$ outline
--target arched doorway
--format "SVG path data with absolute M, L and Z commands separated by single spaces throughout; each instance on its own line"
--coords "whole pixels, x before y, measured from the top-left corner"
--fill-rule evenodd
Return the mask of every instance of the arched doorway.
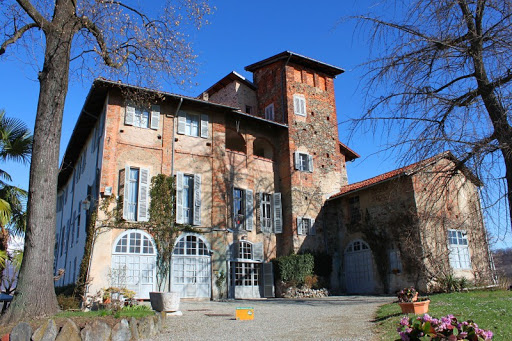
M 355 240 L 347 246 L 344 252 L 344 259 L 345 279 L 346 289 L 347 293 L 373 293 L 375 288 L 373 270 L 373 259 L 371 250 L 367 243 L 361 240 Z
M 238 299 L 259 298 L 264 297 L 263 292 L 262 266 L 263 250 L 263 244 L 259 243 L 254 244 L 248 241 L 242 240 L 237 242 L 232 243 L 229 247 L 230 261 L 229 259 L 230 279 L 230 297 Z
M 154 291 L 156 283 L 156 251 L 152 237 L 146 232 L 139 230 L 130 230 L 124 232 L 116 239 L 112 253 L 112 262 L 110 278 L 111 286 L 116 287 L 124 287 L 135 292 L 136 294 L 135 298 L 142 299 L 149 299 L 149 292 Z
M 177 241 L 174 248 L 171 264 L 171 290 L 180 292 L 182 298 L 210 298 L 211 294 L 211 264 L 210 249 L 207 243 L 201 236 L 194 234 L 184 234 Z

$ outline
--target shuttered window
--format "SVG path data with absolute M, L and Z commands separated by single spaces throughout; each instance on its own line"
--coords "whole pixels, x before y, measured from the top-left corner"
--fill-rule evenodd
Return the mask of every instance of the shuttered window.
M 185 174 L 181 172 L 177 172 L 176 177 L 176 222 L 180 224 L 197 225 L 195 226 L 201 225 L 201 176 L 198 174 Z
M 314 219 L 313 219 L 306 217 L 298 217 L 297 220 L 297 231 L 298 235 L 315 235 L 316 233 L 314 223 Z
M 158 129 L 160 117 L 160 106 L 156 105 L 151 106 L 151 108 L 136 107 L 132 105 L 127 105 L 125 109 L 125 125 L 129 125 L 141 128 L 150 128 L 156 130 Z
M 182 111 L 178 112 L 178 122 L 177 133 L 180 134 L 197 137 L 208 138 L 208 124 L 209 120 L 208 115 L 204 114 L 193 114 Z
M 313 156 L 306 153 L 300 152 L 294 152 L 294 159 L 295 169 L 300 171 L 307 172 L 313 172 Z
M 282 212 L 281 197 L 281 193 L 275 193 L 271 194 L 267 193 L 258 193 L 257 199 L 258 197 L 259 217 L 259 227 L 261 232 L 266 233 L 282 233 Z
M 150 177 L 149 170 L 144 168 L 135 168 L 127 166 L 124 171 L 124 182 L 120 182 L 120 187 L 123 187 L 123 218 L 128 221 L 149 221 L 149 187 Z
M 295 95 L 293 96 L 294 104 L 294 113 L 297 115 L 302 116 L 306 116 L 306 101 L 304 96 L 302 95 Z
M 246 190 L 238 188 L 233 188 L 233 227 L 236 229 L 244 229 L 248 231 L 252 231 L 253 229 L 254 211 L 253 192 L 252 190 Z

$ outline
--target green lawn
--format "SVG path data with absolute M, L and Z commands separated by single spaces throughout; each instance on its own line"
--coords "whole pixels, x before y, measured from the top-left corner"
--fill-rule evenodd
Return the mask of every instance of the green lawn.
M 91 318 L 105 316 L 114 316 L 117 318 L 129 318 L 133 317 L 138 318 L 156 314 L 153 310 L 132 309 L 128 310 L 129 309 L 124 309 L 119 311 L 117 315 L 108 310 L 90 311 L 85 312 L 83 311 L 63 311 L 55 315 L 55 317 L 63 317 L 67 318 L 78 317 L 82 317 Z
M 479 327 L 487 330 L 490 329 L 494 334 L 493 340 L 500 341 L 498 340 L 508 341 L 512 340 L 512 291 L 497 290 L 499 291 L 476 291 L 461 293 L 439 294 L 429 296 L 431 300 L 428 314 L 437 318 L 450 314 L 453 314 L 459 321 L 470 319 L 477 323 Z M 379 308 L 375 321 L 376 325 L 376 331 L 381 340 L 393 340 L 400 339 L 396 331 L 400 318 L 405 315 L 401 313 L 400 308 L 396 302 L 391 304 L 387 304 Z

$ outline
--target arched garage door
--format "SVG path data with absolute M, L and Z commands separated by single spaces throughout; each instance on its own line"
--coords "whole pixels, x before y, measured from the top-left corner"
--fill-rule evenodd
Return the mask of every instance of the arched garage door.
M 356 240 L 349 244 L 345 250 L 344 255 L 345 280 L 347 293 L 373 293 L 374 291 L 373 260 L 372 253 L 367 243 L 366 243 L 361 240 Z
M 210 298 L 211 294 L 211 260 L 209 247 L 203 238 L 198 235 L 188 234 L 180 237 L 176 243 L 172 257 L 171 268 L 171 290 L 180 292 L 182 298 Z
M 149 299 L 149 292 L 155 291 L 156 275 L 156 252 L 152 238 L 148 233 L 138 230 L 131 230 L 123 233 L 115 240 L 112 256 L 112 267 L 110 277 L 111 286 L 116 287 L 124 287 L 135 292 L 136 294 L 135 298 L 144 299 Z

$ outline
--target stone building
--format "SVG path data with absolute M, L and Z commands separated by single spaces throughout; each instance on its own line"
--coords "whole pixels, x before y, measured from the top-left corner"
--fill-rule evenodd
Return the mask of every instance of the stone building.
M 449 151 L 431 158 L 342 188 L 340 192 L 329 199 L 325 206 L 327 218 L 331 222 L 329 236 L 331 251 L 334 256 L 332 285 L 340 291 L 350 293 L 393 293 L 404 287 L 413 285 L 424 292 L 435 290 L 442 280 L 451 275 L 457 278 L 465 277 L 469 281 L 477 284 L 488 284 L 492 279 L 490 253 L 478 193 L 479 180 L 465 168 L 457 168 L 457 161 Z
M 66 274 L 56 285 L 65 285 L 77 281 L 80 264 L 87 270 L 88 294 L 123 281 L 140 298 L 147 298 L 149 292 L 155 290 L 155 247 L 151 236 L 136 224 L 148 220 L 148 190 L 151 177 L 160 173 L 176 176 L 177 190 L 176 223 L 193 226 L 193 232 L 182 232 L 177 241 L 171 266 L 170 288 L 181 292 L 182 297 L 198 298 L 225 297 L 245 298 L 273 296 L 271 258 L 299 250 L 306 243 L 312 248 L 323 246 L 323 222 L 319 215 L 325 199 L 347 184 L 345 163 L 359 156 L 339 141 L 333 79 L 344 70 L 291 52 L 285 52 L 246 67 L 255 76 L 252 83 L 233 71 L 196 98 L 145 89 L 101 79 L 93 83 L 64 156 L 59 177 L 55 268 L 66 268 Z M 92 213 L 101 201 L 122 196 L 123 220 L 133 222 L 132 229 L 117 229 L 107 222 L 107 213 L 100 210 L 95 220 L 94 244 L 84 259 L 85 242 Z
M 246 67 L 253 75 L 252 82 L 233 71 L 195 98 L 133 86 L 103 79 L 95 80 L 87 97 L 66 150 L 59 173 L 55 269 L 66 268 L 65 274 L 55 285 L 60 286 L 75 283 L 81 274 L 86 281 L 88 296 L 110 286 L 124 286 L 136 292 L 138 298 L 145 299 L 156 289 L 156 252 L 153 237 L 140 226 L 148 222 L 149 192 L 151 177 L 160 174 L 175 176 L 176 182 L 176 223 L 188 227 L 177 237 L 167 285 L 171 290 L 180 292 L 183 298 L 207 299 L 220 297 L 241 298 L 271 297 L 275 294 L 271 258 L 308 249 L 331 253 L 334 259 L 333 286 L 345 291 L 382 292 L 417 279 L 412 276 L 401 276 L 401 281 L 384 274 L 381 263 L 374 261 L 395 244 L 397 252 L 391 253 L 392 271 L 406 274 L 401 242 L 387 243 L 380 249 L 372 245 L 379 242 L 369 231 L 367 221 L 377 221 L 373 214 L 392 192 L 401 199 L 392 203 L 419 211 L 419 180 L 429 182 L 418 175 L 400 177 L 400 186 L 390 186 L 395 182 L 384 181 L 377 186 L 357 188 L 348 184 L 345 163 L 360 156 L 339 141 L 333 79 L 344 71 L 340 68 L 286 51 Z M 438 232 L 419 237 L 425 253 L 432 238 L 446 246 L 445 228 L 418 218 L 407 218 L 423 222 L 416 227 Z M 481 215 L 472 211 L 475 224 L 465 227 L 470 245 L 473 240 L 472 233 L 484 233 Z M 346 282 L 352 270 L 356 280 L 371 273 L 372 285 L 355 288 Z M 356 227 L 347 212 L 355 212 L 354 206 L 359 204 L 360 216 L 368 227 Z M 468 181 L 469 203 L 477 205 L 475 185 Z M 346 248 L 371 250 L 369 256 L 355 257 Z M 112 223 L 111 216 L 122 211 L 123 229 Z M 388 219 L 380 228 L 386 231 L 392 222 Z M 476 270 L 477 264 L 474 251 L 470 262 Z M 360 274 L 361 265 L 372 270 Z M 457 233 L 463 229 L 459 226 L 452 229 Z M 380 187 L 384 194 L 374 195 Z M 418 283 L 426 283 L 421 275 Z

